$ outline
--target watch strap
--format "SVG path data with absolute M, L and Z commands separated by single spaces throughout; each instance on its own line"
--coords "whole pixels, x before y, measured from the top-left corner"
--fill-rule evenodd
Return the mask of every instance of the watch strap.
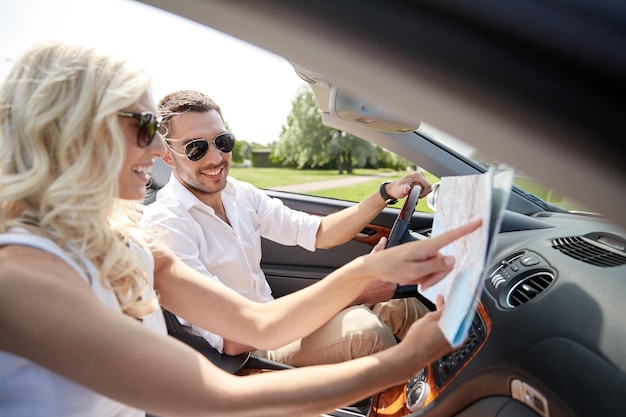
M 392 181 L 385 181 L 380 184 L 379 188 L 379 192 L 381 196 L 385 201 L 387 205 L 391 205 L 396 204 L 398 200 L 397 199 L 390 196 L 387 192 L 386 187 Z

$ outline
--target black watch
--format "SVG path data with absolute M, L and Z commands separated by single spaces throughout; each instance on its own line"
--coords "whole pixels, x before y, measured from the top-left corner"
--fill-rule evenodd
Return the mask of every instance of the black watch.
M 398 200 L 397 199 L 392 197 L 388 194 L 385 187 L 393 181 L 385 181 L 380 184 L 379 188 L 379 192 L 381 196 L 385 201 L 387 205 L 391 205 L 396 204 Z

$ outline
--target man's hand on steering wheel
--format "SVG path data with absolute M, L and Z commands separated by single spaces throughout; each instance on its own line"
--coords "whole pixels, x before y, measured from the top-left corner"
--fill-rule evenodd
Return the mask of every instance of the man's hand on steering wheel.
M 415 171 L 397 180 L 391 182 L 387 182 L 384 187 L 387 194 L 391 199 L 397 200 L 406 197 L 410 192 L 413 186 L 417 185 L 421 187 L 419 198 L 422 198 L 432 191 L 432 186 L 421 171 Z

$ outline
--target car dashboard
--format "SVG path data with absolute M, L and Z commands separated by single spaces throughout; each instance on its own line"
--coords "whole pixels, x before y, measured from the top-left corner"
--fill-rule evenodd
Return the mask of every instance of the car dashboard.
M 468 337 L 462 346 L 424 369 L 407 382 L 402 395 L 405 404 L 402 411 L 394 415 L 429 416 L 610 416 L 626 415 L 626 403 L 622 400 L 626 389 L 626 332 L 621 322 L 623 297 L 626 281 L 626 234 L 598 217 L 567 214 L 538 213 L 521 229 L 518 217 L 509 212 L 502 223 L 502 231 L 498 234 L 493 258 L 485 274 L 483 294 Z
M 465 344 L 423 370 L 407 383 L 403 393 L 405 405 L 402 415 L 423 416 L 556 416 L 626 416 L 626 402 L 622 399 L 626 389 L 626 332 L 622 322 L 624 294 L 626 283 L 626 236 L 623 231 L 598 217 L 546 212 L 532 216 L 534 226 L 520 228 L 509 223 L 518 216 L 505 216 L 501 231 L 497 236 L 493 259 L 485 273 L 483 293 L 473 324 Z
M 403 385 L 379 394 L 366 410 L 352 415 L 380 416 L 543 417 L 624 416 L 626 411 L 626 330 L 622 322 L 624 297 L 626 293 L 626 232 L 599 216 L 542 211 L 528 216 L 507 209 L 495 240 L 492 258 L 485 271 L 483 291 L 471 329 L 464 345 L 421 371 Z M 264 241 L 263 246 L 265 272 L 276 296 L 280 296 L 281 274 L 319 279 L 331 268 L 329 258 L 332 250 L 309 252 L 296 248 L 289 248 Z M 341 265 L 357 254 L 368 253 L 377 238 L 371 237 L 366 245 L 357 238 L 337 249 L 335 263 Z M 295 208 L 323 215 L 333 210 L 307 205 L 303 197 L 273 192 L 274 196 Z M 415 212 L 411 221 L 411 232 L 427 238 L 434 214 Z M 386 208 L 379 218 L 359 235 L 366 236 L 374 230 L 384 234 L 397 212 Z M 286 274 L 285 269 L 299 267 L 274 265 L 279 257 L 303 265 L 316 265 Z

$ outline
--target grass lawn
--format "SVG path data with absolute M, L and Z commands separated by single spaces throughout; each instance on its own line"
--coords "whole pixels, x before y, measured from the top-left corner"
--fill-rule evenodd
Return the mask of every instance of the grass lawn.
M 362 200 L 377 189 L 381 181 L 379 180 L 373 180 L 346 187 L 327 189 L 309 192 L 312 195 L 344 199 L 357 202 Z M 415 210 L 422 212 L 432 212 L 432 210 L 427 206 L 426 199 L 420 199 Z M 396 175 L 388 177 L 389 180 L 394 180 L 403 176 L 404 172 L 400 172 Z M 430 175 L 426 175 L 431 184 L 439 180 Z M 403 199 L 391 207 L 401 208 L 405 200 Z
M 259 188 L 263 188 L 304 183 L 346 178 L 347 175 L 354 176 L 366 176 L 375 175 L 384 172 L 389 172 L 389 170 L 369 169 L 356 169 L 353 174 L 340 174 L 335 170 L 300 170 L 293 168 L 261 168 L 247 167 L 245 168 L 231 167 L 229 175 L 239 180 L 251 183 Z
M 376 175 L 390 170 L 368 169 L 356 169 L 353 174 L 340 174 L 335 170 L 299 170 L 291 168 L 231 168 L 230 175 L 240 180 L 248 182 L 260 188 L 330 180 L 346 178 L 348 176 L 367 176 Z M 341 199 L 358 202 L 376 191 L 381 181 L 379 178 L 361 183 L 344 187 L 311 191 L 306 194 Z M 424 198 L 418 202 L 418 211 L 431 211 L 427 206 Z M 405 175 L 405 172 L 398 172 L 387 179 L 394 180 Z M 427 177 L 431 183 L 438 182 L 437 178 L 427 173 Z M 403 199 L 393 207 L 402 207 Z
M 292 168 L 277 168 L 231 167 L 230 175 L 240 180 L 251 183 L 260 188 L 288 185 L 346 178 L 348 176 L 367 176 L 376 175 L 391 170 L 371 169 L 356 169 L 353 174 L 340 174 L 335 170 L 300 170 Z M 378 179 L 344 187 L 313 191 L 308 193 L 312 195 L 335 198 L 358 202 L 376 190 L 381 180 Z M 549 202 L 565 208 L 584 211 L 587 209 L 576 203 L 568 200 L 535 183 L 531 180 L 516 177 L 515 184 Z M 417 211 L 432 212 L 427 206 L 424 198 L 418 202 Z M 405 172 L 398 172 L 387 178 L 393 180 L 403 176 Z M 425 173 L 431 184 L 440 180 L 436 177 Z M 401 207 L 404 200 L 398 203 L 393 207 Z

